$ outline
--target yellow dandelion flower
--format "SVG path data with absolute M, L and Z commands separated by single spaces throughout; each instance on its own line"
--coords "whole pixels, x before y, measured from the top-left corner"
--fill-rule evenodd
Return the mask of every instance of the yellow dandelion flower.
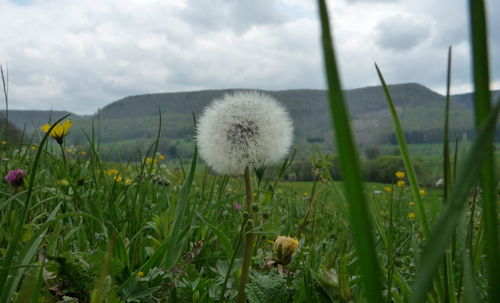
M 72 125 L 72 122 L 70 118 L 62 123 L 58 123 L 52 130 L 50 134 L 50 136 L 54 138 L 59 144 L 62 144 L 64 138 L 68 133 Z M 44 132 L 48 132 L 51 126 L 51 125 L 47 124 L 40 126 L 40 129 L 44 131 Z
M 150 157 L 146 157 L 145 161 L 147 165 L 150 165 L 153 161 L 154 160 Z
M 426 193 L 424 189 L 420 189 L 419 192 L 420 195 L 422 196 L 426 194 Z
M 57 185 L 62 186 L 60 187 L 65 187 L 69 186 L 69 182 L 65 179 L 62 179 L 57 181 Z
M 119 174 L 119 171 L 116 169 L 109 169 L 105 171 L 106 174 L 110 176 L 114 176 Z
M 397 186 L 400 187 L 404 187 L 405 183 L 405 181 L 401 180 L 397 182 Z
M 144 273 L 142 271 L 138 271 L 140 272 L 137 272 L 136 276 L 139 277 L 144 277 Z
M 123 178 L 119 175 L 115 177 L 115 180 L 117 183 L 121 183 L 123 180 Z
M 72 148 L 68 148 L 67 147 L 66 152 L 71 153 L 73 153 L 73 149 Z
M 407 217 L 409 218 L 407 219 L 414 220 L 416 218 L 416 214 L 412 212 L 410 212 L 411 213 L 408 213 Z
M 129 178 L 125 178 L 125 183 L 124 181 L 125 185 L 129 185 L 133 184 L 133 180 Z
M 290 263 L 293 254 L 297 248 L 299 243 L 297 239 L 285 236 L 278 236 L 274 243 L 273 248 L 273 254 L 274 260 L 279 264 L 286 265 Z
M 6 145 L 7 143 L 7 141 L 1 141 L 1 144 Z
M 159 161 L 160 160 L 164 160 L 165 158 L 166 157 L 160 154 L 158 156 Z
M 414 202 L 410 202 L 407 204 L 411 207 L 413 207 L 417 204 Z
M 307 191 L 306 193 L 305 191 L 303 194 L 304 197 L 307 197 L 308 195 Z
M 398 179 L 402 179 L 405 178 L 405 172 L 399 171 L 395 173 L 395 175 Z
M 384 187 L 384 191 L 388 192 L 388 193 L 392 192 L 392 187 Z

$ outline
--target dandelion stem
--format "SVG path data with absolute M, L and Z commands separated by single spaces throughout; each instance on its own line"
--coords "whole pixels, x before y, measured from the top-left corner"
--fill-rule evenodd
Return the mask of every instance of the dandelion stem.
M 63 161 L 66 167 L 67 164 L 66 161 L 66 156 L 64 150 L 64 148 L 62 144 L 59 144 L 61 150 Z
M 253 211 L 252 210 L 253 194 L 250 171 L 246 166 L 244 174 L 246 194 L 246 207 L 248 214 L 249 221 L 247 224 L 247 229 L 245 239 L 244 258 L 243 256 L 242 272 L 239 285 L 238 292 L 237 303 L 246 303 L 245 288 L 248 279 L 250 266 L 252 257 L 253 235 L 249 230 L 254 227 L 251 223 Z

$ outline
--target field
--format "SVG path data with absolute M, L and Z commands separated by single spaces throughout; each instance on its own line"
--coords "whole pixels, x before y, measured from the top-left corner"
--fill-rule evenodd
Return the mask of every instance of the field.
M 85 136 L 85 144 L 65 146 L 65 136 L 76 130 L 67 118 L 40 127 L 41 140 L 18 144 L 2 140 L 0 145 L 1 169 L 5 181 L 0 186 L 0 302 L 236 302 L 240 303 L 333 302 L 500 302 L 500 238 L 498 233 L 500 190 L 495 162 L 498 158 L 493 141 L 500 109 L 500 103 L 492 103 L 489 94 L 488 66 L 482 1 L 472 1 L 471 8 L 476 127 L 474 139 L 456 149 L 449 143 L 448 106 L 444 112 L 444 143 L 437 145 L 409 146 L 391 95 L 381 71 L 375 66 L 387 100 L 399 156 L 374 159 L 366 162 L 356 147 L 337 69 L 325 1 L 319 1 L 329 107 L 336 144 L 336 155 L 315 152 L 309 162 L 309 182 L 292 182 L 288 174 L 294 167 L 294 153 L 283 156 L 292 142 L 290 121 L 281 107 L 267 96 L 254 92 L 236 93 L 215 104 L 198 119 L 193 113 L 193 123 L 197 128 L 197 142 L 189 162 L 166 158 L 158 152 L 161 131 L 147 142 L 149 149 L 139 155 L 140 161 L 104 162 L 99 151 L 101 144 L 94 136 Z M 363 173 L 383 179 L 384 183 L 363 183 Z M 421 161 L 427 169 L 418 169 Z M 114 148 L 124 148 L 126 142 Z
M 109 302 L 151 302 L 155 301 L 206 302 L 235 297 L 241 259 L 241 227 L 244 222 L 244 209 L 239 209 L 244 203 L 245 192 L 243 179 L 212 176 L 202 166 L 195 170 L 193 182 L 189 182 L 189 166 L 183 170 L 163 163 L 167 159 L 143 163 L 106 165 L 88 150 L 65 152 L 66 160 L 56 148 L 42 149 L 31 194 L 25 185 L 16 189 L 6 184 L 2 185 L 1 195 L 3 255 L 15 235 L 29 194 L 28 223 L 23 225 L 15 261 L 23 267 L 11 269 L 11 276 L 3 291 L 18 302 L 36 293 L 40 302 L 88 302 L 100 293 Z M 313 182 L 278 182 L 272 178 L 255 183 L 255 232 L 258 236 L 252 261 L 254 270 L 250 285 L 255 287 L 256 297 L 265 295 L 283 302 L 305 302 L 337 300 L 348 301 L 360 296 L 352 237 L 347 218 L 348 206 L 342 194 L 342 182 L 332 182 L 320 169 L 321 180 L 312 194 Z M 422 238 L 415 230 L 415 210 L 407 186 L 374 183 L 365 185 L 379 240 L 377 247 L 381 260 L 387 261 L 387 231 L 393 226 L 397 260 L 394 298 L 403 302 L 414 276 L 414 250 L 421 244 Z M 273 260 L 273 242 L 279 234 L 301 239 L 291 263 L 286 266 L 282 276 L 278 275 L 277 268 L 266 264 Z M 5 169 L 22 168 L 29 172 L 37 151 L 28 146 L 4 149 L 1 157 L 10 159 Z M 423 197 L 430 217 L 439 210 L 441 193 L 428 190 Z M 137 178 L 152 173 L 169 180 L 169 185 L 160 185 L 155 178 Z M 28 173 L 25 178 L 26 185 L 32 182 L 33 176 Z M 279 167 L 269 169 L 272 175 Z M 223 287 L 226 276 L 227 280 L 224 292 Z

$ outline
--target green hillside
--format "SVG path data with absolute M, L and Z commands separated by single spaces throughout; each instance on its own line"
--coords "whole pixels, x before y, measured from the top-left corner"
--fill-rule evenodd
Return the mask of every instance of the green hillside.
M 214 99 L 235 91 L 235 89 L 151 94 L 126 97 L 108 105 L 92 116 L 82 116 L 72 115 L 74 125 L 69 142 L 82 143 L 86 140 L 83 130 L 90 134 L 93 125 L 104 147 L 110 149 L 112 154 L 124 157 L 145 146 L 155 138 L 158 128 L 159 112 L 161 112 L 163 124 L 162 129 L 160 151 L 172 156 L 178 153 L 182 156 L 188 156 L 192 150 L 194 133 L 192 117 L 192 112 L 199 116 L 207 105 Z M 322 90 L 301 89 L 280 91 L 264 91 L 281 101 L 290 112 L 295 125 L 295 146 L 301 154 L 311 150 L 313 144 L 323 150 L 332 150 L 332 133 L 330 119 L 326 99 L 326 91 Z M 403 84 L 391 85 L 390 89 L 410 143 L 436 143 L 442 140 L 442 128 L 444 113 L 444 96 L 416 83 Z M 349 90 L 345 91 L 348 102 L 358 142 L 361 148 L 394 142 L 390 117 L 384 93 L 380 86 Z M 471 132 L 472 126 L 471 94 L 454 95 L 450 119 L 452 136 Z M 26 128 L 26 132 L 31 133 L 50 119 L 54 121 L 68 113 L 59 111 L 17 111 L 10 111 L 10 120 L 20 129 Z M 500 95 L 499 90 L 495 94 Z

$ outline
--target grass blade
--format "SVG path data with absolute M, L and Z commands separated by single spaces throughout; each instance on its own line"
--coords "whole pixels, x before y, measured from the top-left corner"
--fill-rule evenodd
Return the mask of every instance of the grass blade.
M 480 166 L 483 162 L 488 151 L 483 146 L 491 140 L 500 108 L 500 102 L 492 112 L 482 126 L 479 132 L 465 158 L 463 165 L 460 166 L 456 182 L 444 209 L 434 226 L 427 243 L 421 254 L 414 291 L 414 296 L 411 302 L 423 302 L 427 291 L 430 287 L 433 276 L 442 260 L 444 252 L 451 240 L 453 232 L 466 203 L 468 197 L 469 191 L 478 175 Z
M 323 47 L 330 108 L 337 145 L 342 176 L 345 183 L 346 198 L 349 201 L 350 219 L 355 239 L 356 249 L 359 259 L 359 263 L 366 296 L 367 302 L 382 302 L 381 290 L 382 288 L 380 270 L 376 256 L 372 232 L 371 222 L 363 191 L 359 160 L 351 130 L 347 108 L 345 104 L 339 77 L 337 70 L 329 23 L 327 7 L 324 0 L 320 0 L 319 3 L 321 22 Z
M 416 203 L 418 217 L 424 233 L 424 237 L 427 238 L 429 234 L 429 227 L 420 195 L 418 182 L 413 165 L 412 165 L 408 148 L 399 117 L 395 108 L 393 100 L 383 76 L 376 63 L 375 67 L 385 93 L 391 113 L 393 125 L 399 145 L 405 168 L 407 173 L 413 198 Z
M 493 137 L 491 140 L 485 143 L 484 147 L 486 151 L 480 177 L 481 186 L 483 191 L 482 198 L 483 202 L 485 230 L 486 251 L 487 271 L 489 283 L 489 302 L 500 302 L 500 266 L 500 253 L 498 232 L 495 190 L 496 186 L 493 143 Z M 483 0 L 469 0 L 470 10 L 472 49 L 473 74 L 475 90 L 474 95 L 474 105 L 476 129 L 483 123 L 491 110 L 491 98 L 489 88 L 489 64 L 487 32 L 485 12 L 485 5 Z

